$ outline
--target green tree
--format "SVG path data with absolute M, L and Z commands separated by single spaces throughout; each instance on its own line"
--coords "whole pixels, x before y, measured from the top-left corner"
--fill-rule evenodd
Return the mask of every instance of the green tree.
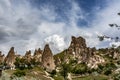
M 77 64 L 73 69 L 72 72 L 76 74 L 83 74 L 87 72 L 87 65 L 84 63 L 79 63 L 81 64 Z
M 61 69 L 60 73 L 64 78 L 64 80 L 67 80 L 68 73 L 71 72 L 71 65 L 66 63 L 62 63 L 61 65 Z

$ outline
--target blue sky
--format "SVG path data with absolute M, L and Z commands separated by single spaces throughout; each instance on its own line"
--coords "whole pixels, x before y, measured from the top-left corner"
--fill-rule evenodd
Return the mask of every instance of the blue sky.
M 98 40 L 97 35 L 104 35 L 104 34 L 112 37 L 117 36 L 119 36 L 120 32 L 117 29 L 108 27 L 110 26 L 107 25 L 111 23 L 117 23 L 119 26 L 120 17 L 118 17 L 117 13 L 120 12 L 120 0 L 70 0 L 0 0 L 0 50 L 4 53 L 6 54 L 11 46 L 14 46 L 16 51 L 20 54 L 24 54 L 26 50 L 30 50 L 34 51 L 35 48 L 39 48 L 39 47 L 43 49 L 45 44 L 49 43 L 53 53 L 57 53 L 65 49 L 69 46 L 71 39 L 71 35 L 77 36 L 81 36 L 85 38 L 88 46 L 93 47 L 101 48 L 102 47 L 108 47 L 112 45 L 110 44 L 115 44 L 119 45 L 120 43 L 115 43 L 114 41 L 108 40 L 106 39 L 105 41 L 101 42 Z
M 72 2 L 74 2 L 78 4 L 78 7 L 80 7 L 84 13 L 83 13 L 87 20 L 82 19 L 83 20 L 79 19 L 78 20 L 77 25 L 79 26 L 83 25 L 81 26 L 88 26 L 89 24 L 90 23 L 86 21 L 88 20 L 92 20 L 93 19 L 95 14 L 94 13 L 95 11 L 100 10 L 104 8 L 105 8 L 107 2 L 105 1 L 107 0 L 91 0 L 93 1 L 89 0 L 31 0 L 30 2 L 32 6 L 38 8 L 38 9 L 42 7 L 40 6 L 45 6 L 47 5 L 53 7 L 54 7 L 55 11 L 59 16 L 56 21 L 64 21 L 68 22 L 67 21 L 69 22 L 69 17 L 71 16 L 68 16 L 70 8 L 71 10 L 72 8 Z M 77 15 L 81 15 L 78 11 Z

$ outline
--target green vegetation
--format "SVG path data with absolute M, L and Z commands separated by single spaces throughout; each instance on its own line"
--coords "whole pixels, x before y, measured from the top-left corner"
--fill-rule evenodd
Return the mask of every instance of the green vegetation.
M 72 71 L 72 73 L 77 74 L 85 74 L 87 71 L 87 65 L 84 63 L 79 63 L 81 64 L 76 64 Z
M 55 55 L 54 54 L 54 58 L 56 61 L 59 57 L 61 61 L 64 62 L 64 59 L 66 50 L 65 50 L 63 51 L 62 52 Z
M 56 76 L 52 77 L 55 79 L 53 80 L 64 80 L 64 78 L 63 77 L 59 75 L 60 76 Z
M 98 68 L 94 69 L 93 67 L 92 69 L 88 67 L 86 63 L 79 63 L 78 65 L 78 61 L 77 58 L 73 59 L 72 56 L 67 55 L 68 62 L 67 63 L 65 62 L 66 58 L 65 51 L 64 51 L 61 53 L 54 56 L 54 57 L 56 60 L 58 56 L 62 61 L 63 59 L 63 62 L 57 67 L 60 67 L 60 71 L 56 73 L 53 77 L 54 78 L 59 78 L 59 76 L 61 76 L 65 79 L 67 79 L 68 75 L 68 73 L 72 73 L 71 74 L 73 78 L 73 80 L 95 80 L 93 79 L 98 80 L 108 80 L 110 79 L 119 80 L 120 75 L 116 74 L 115 75 L 115 70 L 118 69 L 119 62 L 120 60 L 118 59 L 114 59 L 113 56 L 114 56 L 112 52 L 113 51 L 114 51 L 119 48 L 114 49 L 112 48 L 109 49 L 107 48 L 105 49 L 101 49 L 97 50 L 97 55 L 98 55 L 104 58 L 105 59 L 105 63 L 101 64 L 98 64 Z M 107 51 L 110 50 L 111 52 L 111 53 Z
M 71 71 L 71 67 L 70 64 L 64 63 L 62 64 L 61 65 L 61 69 L 60 73 L 64 78 L 66 80 L 67 77 L 69 72 Z
M 50 76 L 48 77 L 51 77 L 56 80 L 67 80 L 68 76 L 68 73 L 70 73 L 72 77 L 73 80 L 109 80 L 110 78 L 114 80 L 118 80 L 120 79 L 120 75 L 116 73 L 115 74 L 115 70 L 119 68 L 120 62 L 120 60 L 118 59 L 113 59 L 113 55 L 111 58 L 111 56 L 109 57 L 110 54 L 107 54 L 106 56 L 107 51 L 107 47 L 106 49 L 100 49 L 96 51 L 98 51 L 97 55 L 99 55 L 103 57 L 107 61 L 103 64 L 98 64 L 98 68 L 94 69 L 95 68 L 89 68 L 85 62 L 81 63 L 78 64 L 78 60 L 76 57 L 75 59 L 70 55 L 71 56 L 67 55 L 65 55 L 65 51 L 64 51 L 61 53 L 54 56 L 55 59 L 58 59 L 59 56 L 60 60 L 64 60 L 60 62 L 62 63 L 59 63 L 59 65 L 57 65 L 59 71 L 55 70 L 54 70 L 51 72 L 49 72 Z M 46 75 L 43 68 L 39 66 L 42 64 L 40 63 L 38 63 L 34 60 L 36 59 L 33 59 L 29 62 L 22 58 L 18 58 L 17 56 L 15 63 L 14 63 L 16 68 L 17 69 L 11 72 L 12 71 L 5 71 L 11 74 L 12 76 L 13 74 L 12 78 L 17 77 L 29 77 L 39 79 L 39 78 L 45 80 L 50 80 L 50 79 L 45 77 L 44 75 Z M 67 56 L 67 60 L 66 57 L 66 56 Z
M 17 71 L 12 74 L 16 75 L 14 76 L 21 77 L 26 75 L 26 72 L 23 70 L 15 70 Z

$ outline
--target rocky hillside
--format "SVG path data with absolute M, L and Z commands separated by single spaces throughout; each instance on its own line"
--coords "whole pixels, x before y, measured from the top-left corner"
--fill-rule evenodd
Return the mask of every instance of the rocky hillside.
M 55 55 L 56 63 L 57 64 L 58 62 L 58 65 L 60 61 L 61 62 L 66 61 L 64 62 L 69 63 L 70 59 L 76 60 L 78 64 L 81 63 L 86 63 L 88 67 L 93 68 L 97 68 L 99 63 L 100 64 L 101 64 L 105 62 L 104 58 L 99 55 L 97 55 L 97 50 L 94 48 L 90 48 L 86 46 L 86 42 L 84 38 L 80 37 L 76 38 L 77 37 L 72 36 L 72 40 L 70 45 L 69 48 L 62 52 L 62 53 Z M 61 55 L 65 55 L 61 57 L 62 56 L 58 56 L 61 54 Z
M 71 42 L 68 48 L 60 53 L 53 55 L 53 54 L 48 44 L 47 43 L 42 51 L 39 47 L 39 49 L 35 49 L 33 56 L 30 49 L 28 52 L 27 50 L 24 56 L 18 55 L 20 54 L 15 53 L 14 48 L 15 47 L 11 47 L 9 52 L 8 52 L 7 56 L 4 56 L 1 51 L 0 54 L 0 60 L 1 66 L 0 66 L 3 71 L 1 78 L 3 78 L 5 74 L 10 76 L 7 78 L 12 78 L 13 80 L 16 78 L 20 78 L 20 80 L 27 80 L 28 77 L 31 77 L 31 80 L 38 80 L 38 78 L 46 80 L 48 79 L 49 80 L 53 79 L 58 80 L 62 80 L 66 79 L 73 80 L 88 80 L 87 78 L 91 78 L 90 80 L 94 80 L 92 79 L 99 80 L 107 80 L 111 79 L 114 80 L 119 80 L 120 66 L 120 47 L 116 48 L 111 48 L 99 49 L 87 47 L 86 40 L 82 37 L 78 37 L 72 36 L 71 38 Z M 97 78 L 98 76 L 99 78 L 99 79 Z

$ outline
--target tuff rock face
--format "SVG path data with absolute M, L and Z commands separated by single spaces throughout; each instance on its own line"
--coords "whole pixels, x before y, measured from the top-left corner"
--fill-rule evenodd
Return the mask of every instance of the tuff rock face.
M 0 52 L 0 64 L 4 62 L 4 54 L 2 54 L 1 50 Z
M 43 52 L 42 59 L 42 64 L 44 68 L 48 71 L 51 71 L 55 69 L 55 65 L 52 52 L 51 49 L 50 49 L 48 44 L 46 44 Z
M 70 46 L 67 51 L 68 54 L 72 54 L 74 57 L 79 59 L 79 61 L 83 61 L 86 60 L 86 59 L 88 55 L 87 56 L 88 48 L 86 46 L 86 42 L 84 38 L 80 37 L 76 38 L 77 37 L 72 36 L 72 40 Z
M 98 64 L 104 63 L 105 62 L 104 58 L 97 55 L 93 55 L 95 56 L 90 57 L 88 62 L 87 65 L 87 66 L 91 68 L 96 68 L 94 69 L 98 68 Z
M 114 59 L 119 59 L 120 57 L 120 53 L 118 49 L 110 48 L 112 49 L 107 50 L 106 55 Z
M 10 52 L 9 50 L 7 57 L 6 55 L 5 61 L 7 65 L 8 66 L 12 69 L 14 69 L 15 65 L 14 64 L 15 60 L 15 56 L 14 47 L 11 47 Z
M 69 48 L 86 48 L 86 42 L 84 38 L 80 37 L 77 38 L 74 36 L 71 37 L 72 40 Z
M 96 54 L 96 49 L 94 48 L 90 48 L 86 46 L 86 42 L 84 38 L 80 37 L 76 38 L 77 37 L 72 36 L 72 40 L 70 45 L 66 52 L 64 53 L 67 54 L 71 54 L 74 59 L 77 59 L 78 64 L 79 63 L 84 62 L 89 66 L 87 67 L 93 68 L 97 68 L 97 66 L 99 63 L 103 63 L 104 61 L 104 60 L 101 56 L 97 55 Z M 69 62 L 69 59 L 67 58 L 64 60 L 67 62 Z
M 26 52 L 26 53 L 24 57 L 23 58 L 28 62 L 30 62 L 32 58 L 31 54 L 31 50 L 27 51 Z
M 37 51 L 36 49 L 33 56 L 36 62 L 41 62 L 42 56 L 42 50 L 39 48 Z
M 80 37 L 76 38 L 77 37 L 72 36 L 72 40 L 69 49 L 68 47 L 69 52 L 73 54 L 75 58 L 79 59 L 78 60 L 78 63 L 85 62 L 86 63 L 88 67 L 93 68 L 97 68 L 98 66 L 98 64 L 103 63 L 105 62 L 103 58 L 101 56 L 97 55 L 96 54 L 96 49 L 94 48 L 90 48 L 86 46 L 86 42 L 84 38 Z

